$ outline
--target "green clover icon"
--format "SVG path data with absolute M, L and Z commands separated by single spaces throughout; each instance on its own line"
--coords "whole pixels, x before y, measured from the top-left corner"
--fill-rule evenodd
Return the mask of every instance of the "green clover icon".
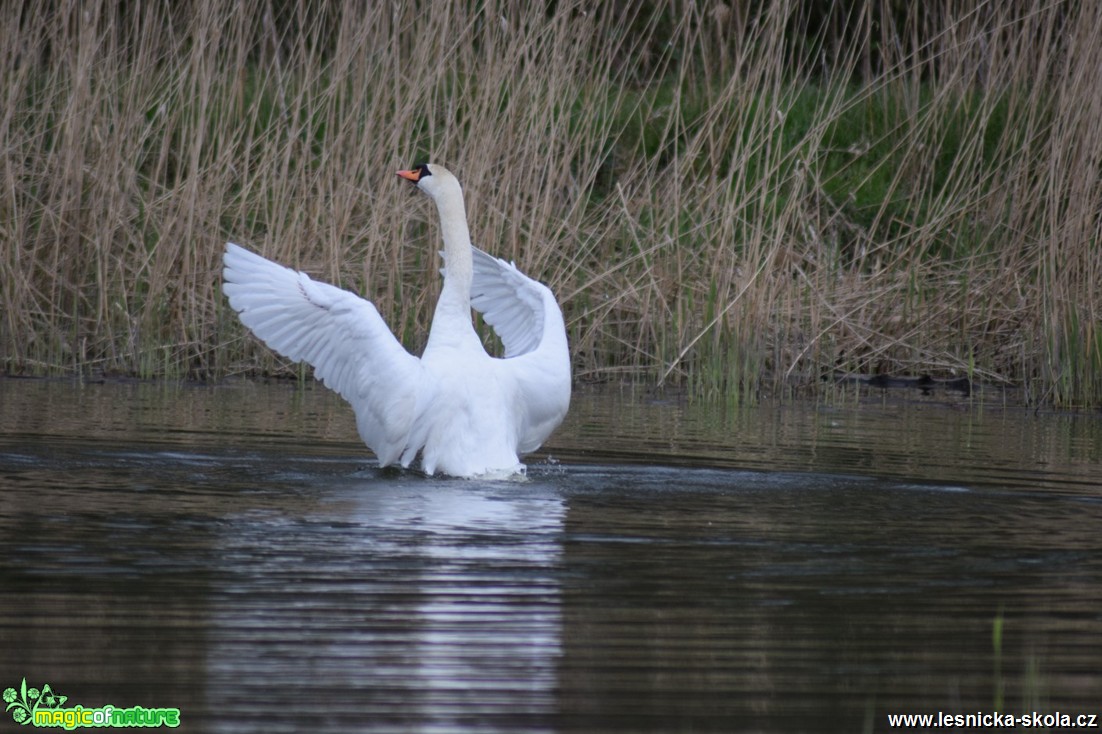
M 17 697 L 17 691 L 13 688 L 8 688 L 3 691 L 2 698 L 5 703 L 14 703 Z

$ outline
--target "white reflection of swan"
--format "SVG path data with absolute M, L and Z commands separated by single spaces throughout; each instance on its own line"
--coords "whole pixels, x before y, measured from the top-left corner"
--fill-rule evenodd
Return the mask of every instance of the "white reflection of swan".
M 420 692 L 416 697 L 423 715 L 434 721 L 481 712 L 541 714 L 554 711 L 558 661 L 561 654 L 561 609 L 556 569 L 560 561 L 565 508 L 562 497 L 545 489 L 532 492 L 525 488 L 470 487 L 450 481 L 437 489 L 400 496 L 375 493 L 365 512 L 383 511 L 386 523 L 405 528 L 418 526 L 424 534 L 416 552 L 429 562 L 415 583 L 420 597 L 414 612 L 417 628 L 410 654 L 416 657 Z
M 555 712 L 563 629 L 559 577 L 566 506 L 559 490 L 538 480 L 506 487 L 494 482 L 382 478 L 373 473 L 371 479 L 350 479 L 312 494 L 299 516 L 290 510 L 233 520 L 234 531 L 223 538 L 224 577 L 233 579 L 227 592 L 213 594 L 208 700 L 211 707 L 244 713 L 253 701 L 240 702 L 242 681 L 262 681 L 264 688 L 289 687 L 301 692 L 297 697 L 323 707 L 328 718 L 343 710 L 353 717 L 356 730 L 372 730 L 364 721 L 416 730 L 450 729 L 474 718 L 511 731 Z

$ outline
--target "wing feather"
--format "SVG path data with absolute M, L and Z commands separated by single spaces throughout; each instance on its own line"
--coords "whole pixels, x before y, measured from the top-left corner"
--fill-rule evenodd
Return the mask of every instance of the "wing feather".
M 569 350 L 561 311 L 550 289 L 522 273 L 512 264 L 472 247 L 473 256 L 472 305 L 492 327 L 502 341 L 518 391 L 518 402 L 526 407 L 518 438 L 518 448 L 522 453 L 535 450 L 562 420 L 568 410 L 571 388 Z
M 289 359 L 311 363 L 316 377 L 351 403 L 356 412 L 360 434 L 385 466 L 398 460 L 409 433 L 422 380 L 422 362 L 407 352 L 392 334 L 373 304 L 350 292 L 310 279 L 307 275 L 282 266 L 229 242 L 224 255 L 223 289 L 244 324 L 269 347 Z
M 505 349 L 505 358 L 516 357 L 533 351 L 538 348 L 547 330 L 547 311 L 552 306 L 557 309 L 553 296 L 547 287 L 521 273 L 513 264 L 492 256 L 473 247 L 473 274 L 471 294 L 471 306 L 481 314 L 501 340 Z

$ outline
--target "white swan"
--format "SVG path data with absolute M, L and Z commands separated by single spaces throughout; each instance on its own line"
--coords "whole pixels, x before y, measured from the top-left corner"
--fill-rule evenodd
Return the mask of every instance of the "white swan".
M 444 243 L 444 282 L 423 355 L 419 359 L 407 352 L 392 334 L 371 302 L 268 260 L 230 242 L 224 254 L 223 289 L 243 323 L 270 348 L 292 360 L 311 363 L 315 376 L 346 399 L 355 411 L 359 434 L 384 467 L 396 463 L 407 468 L 420 452 L 422 470 L 462 477 L 511 475 L 525 471 L 517 455 L 536 450 L 566 416 L 571 392 L 570 361 L 562 313 L 550 289 L 519 272 L 514 266 L 472 247 L 459 180 L 443 167 L 429 164 L 397 173 L 434 199 L 439 212 Z M 471 307 L 480 312 L 504 344 L 504 359 L 488 356 L 472 324 Z

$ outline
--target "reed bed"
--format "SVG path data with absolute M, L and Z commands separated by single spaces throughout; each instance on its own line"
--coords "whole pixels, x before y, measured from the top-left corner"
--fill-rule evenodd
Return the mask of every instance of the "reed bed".
M 1102 55 L 1102 4 L 923 3 L 908 11 L 893 3 L 773 2 L 754 9 L 717 3 L 328 2 L 63 3 L 29 0 L 0 8 L 0 371 L 11 374 L 106 373 L 211 379 L 231 374 L 296 374 L 243 331 L 220 293 L 220 254 L 227 238 L 372 299 L 410 350 L 421 348 L 439 285 L 435 213 L 392 172 L 422 159 L 444 163 L 463 180 L 475 242 L 553 286 L 564 306 L 578 380 L 629 380 L 686 387 L 697 397 L 736 400 L 773 395 L 814 395 L 837 374 L 931 374 L 1016 386 L 1035 404 L 1102 405 L 1102 97 L 1096 87 Z

